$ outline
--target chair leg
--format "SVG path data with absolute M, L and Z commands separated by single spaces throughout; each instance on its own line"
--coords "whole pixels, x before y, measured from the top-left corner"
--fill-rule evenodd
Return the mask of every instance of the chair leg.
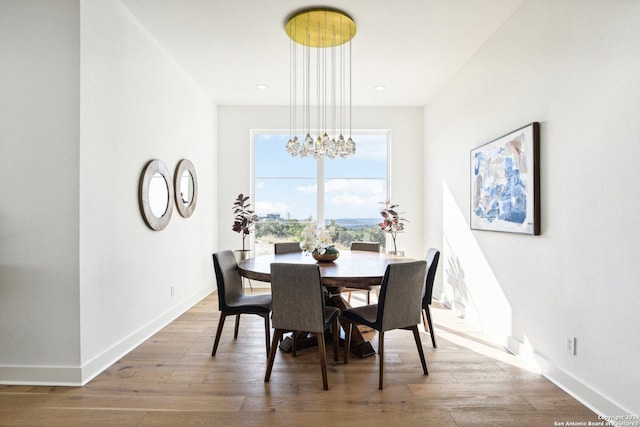
M 221 312 L 219 321 L 216 334 L 212 351 L 212 356 L 215 356 L 220 339 L 223 328 L 227 314 L 223 312 Z
M 431 335 L 432 345 L 435 348 L 437 348 L 435 337 L 435 335 L 432 323 L 430 309 L 430 305 L 427 305 L 425 311 L 424 309 L 424 313 L 426 313 L 426 318 L 428 323 L 430 335 Z
M 334 361 L 338 362 L 339 358 L 339 330 L 338 321 L 336 317 L 332 325 L 333 351 L 334 349 Z
M 352 322 L 348 321 L 346 321 L 345 330 L 344 354 L 344 364 L 348 364 L 348 361 L 350 349 L 350 345 L 352 329 Z
M 371 292 L 369 291 L 367 291 L 367 305 L 370 305 L 370 296 Z
M 319 352 L 320 352 L 320 361 L 322 374 L 323 386 L 324 390 L 328 390 L 328 383 L 326 361 L 326 349 L 325 345 L 324 332 L 314 333 L 317 339 Z
M 268 357 L 270 350 L 270 330 L 271 330 L 270 326 L 269 313 L 267 313 L 263 315 L 265 322 L 265 331 L 266 351 L 267 357 Z
M 378 355 L 379 359 L 379 390 L 383 390 L 383 379 L 384 357 L 384 333 L 383 331 L 379 331 Z
M 426 360 L 424 354 L 420 337 L 419 332 L 417 325 L 414 325 L 411 329 L 413 333 L 416 344 L 420 358 L 423 369 L 423 371 L 424 375 L 428 375 L 427 365 L 426 364 Z
M 273 341 L 271 346 L 267 363 L 267 368 L 266 370 L 264 382 L 269 382 L 271 374 L 277 348 L 278 339 L 282 337 L 284 331 L 280 329 L 276 329 L 274 332 Z
M 292 337 L 291 335 L 292 343 L 292 357 L 296 357 L 297 353 L 296 342 L 296 331 L 292 331 Z
M 350 303 L 351 299 L 351 294 L 353 293 L 349 291 L 348 294 L 347 298 L 347 302 Z
M 240 314 L 237 314 L 236 317 L 235 326 L 234 335 L 234 339 L 237 339 L 239 328 L 240 318 Z

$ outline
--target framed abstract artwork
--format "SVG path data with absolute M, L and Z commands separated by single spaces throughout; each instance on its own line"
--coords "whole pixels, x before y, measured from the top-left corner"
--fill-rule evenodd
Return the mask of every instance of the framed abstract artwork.
M 518 233 L 534 235 L 540 235 L 539 134 L 539 122 L 534 122 L 507 134 L 472 150 L 470 163 L 471 175 L 471 200 L 470 225 L 472 229 Z

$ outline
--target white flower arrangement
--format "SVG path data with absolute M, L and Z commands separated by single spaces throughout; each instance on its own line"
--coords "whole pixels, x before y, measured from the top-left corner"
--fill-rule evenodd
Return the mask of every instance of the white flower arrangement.
M 331 226 L 327 228 L 323 226 L 318 227 L 315 223 L 311 223 L 306 227 L 305 227 L 302 233 L 302 240 L 300 243 L 300 247 L 305 253 L 328 254 L 336 253 L 338 252 L 332 243 L 331 235 L 335 233 L 335 227 Z

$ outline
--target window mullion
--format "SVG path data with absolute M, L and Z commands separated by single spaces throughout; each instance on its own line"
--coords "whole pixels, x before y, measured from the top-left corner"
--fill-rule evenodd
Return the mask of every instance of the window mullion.
M 319 226 L 324 225 L 325 221 L 325 161 L 323 157 L 317 161 L 317 222 Z

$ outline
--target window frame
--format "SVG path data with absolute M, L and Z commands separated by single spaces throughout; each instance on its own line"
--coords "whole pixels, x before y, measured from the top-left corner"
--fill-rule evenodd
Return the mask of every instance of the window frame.
M 325 169 L 325 162 L 334 160 L 332 159 L 323 158 L 317 161 L 316 180 L 317 189 L 316 214 L 316 220 L 318 224 L 324 224 L 326 219 L 325 216 L 325 198 L 326 200 L 325 187 L 326 178 Z M 256 135 L 262 134 L 279 135 L 283 135 L 288 136 L 291 132 L 287 129 L 251 129 L 250 134 L 250 191 L 251 197 L 255 202 L 255 183 L 256 177 L 255 160 L 255 143 Z M 386 139 L 386 161 L 385 174 L 386 186 L 385 191 L 387 201 L 390 197 L 391 165 L 391 133 L 389 129 L 371 129 L 365 130 L 360 129 L 351 131 L 353 136 L 364 135 L 384 135 Z M 250 247 L 255 251 L 255 235 L 251 235 Z M 319 131 L 311 129 L 313 135 Z M 356 179 L 378 179 L 380 178 L 365 178 Z M 281 149 L 285 151 L 284 144 Z M 329 178 L 332 179 L 340 179 L 338 178 Z

